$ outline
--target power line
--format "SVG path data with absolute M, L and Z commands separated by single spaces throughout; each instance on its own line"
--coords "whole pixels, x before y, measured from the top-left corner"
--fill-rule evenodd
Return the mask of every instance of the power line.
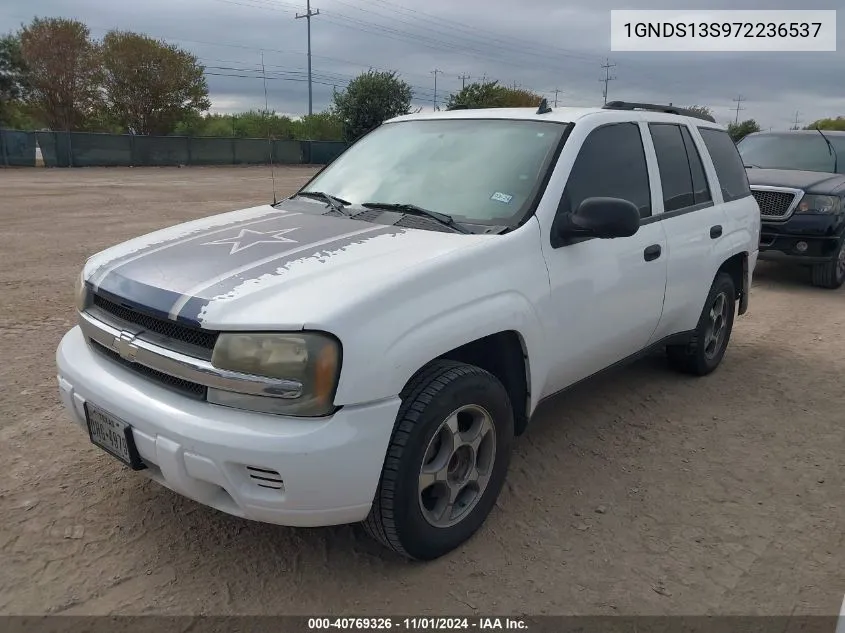
M 554 107 L 557 108 L 558 104 L 558 94 L 562 92 L 560 89 L 555 88 L 553 91 L 555 96 L 554 99 Z
M 462 83 L 462 91 L 465 87 L 465 81 L 471 78 L 471 76 L 466 74 L 458 75 L 458 79 L 460 79 Z
M 308 114 L 312 116 L 313 112 L 312 72 L 311 51 L 311 18 L 320 14 L 319 9 L 312 11 L 310 3 L 310 0 L 306 0 L 307 10 L 305 14 L 296 13 L 295 19 L 305 18 L 307 23 L 307 46 L 308 68 L 308 87 L 309 97 Z
M 739 111 L 746 109 L 741 107 L 741 104 L 745 99 L 741 94 L 732 100 L 737 104 L 735 110 L 736 110 L 735 121 L 735 125 L 738 125 Z
M 605 71 L 605 77 L 599 80 L 599 81 L 604 83 L 603 93 L 604 103 L 607 104 L 608 90 L 608 83 L 616 78 L 615 76 L 611 77 L 609 73 L 611 68 L 616 66 L 616 64 L 611 64 L 608 59 L 601 66 Z
M 799 130 L 800 128 L 800 124 L 801 122 L 799 118 L 800 112 L 796 110 L 795 115 L 794 122 L 794 126 L 789 129 L 794 130 Z
M 458 50 L 463 54 L 495 60 L 499 63 L 524 69 L 529 63 L 536 67 L 560 72 L 560 65 L 554 58 L 569 57 L 573 59 L 596 60 L 593 56 L 574 54 L 566 49 L 501 35 L 493 31 L 459 25 L 453 25 L 450 21 L 408 8 L 395 5 L 385 0 L 361 0 L 375 6 L 384 5 L 395 13 L 400 12 L 410 19 L 436 25 L 438 29 L 451 29 L 452 33 L 427 27 L 440 36 L 452 37 L 461 43 L 456 44 L 430 37 L 421 42 L 418 35 L 384 26 L 373 25 L 372 20 L 364 22 L 350 18 L 344 14 L 331 12 L 332 16 L 356 22 L 359 26 L 324 18 L 333 24 L 403 41 L 416 41 L 427 47 L 441 50 L 445 47 Z M 214 0 L 217 2 L 258 9 L 269 10 L 295 14 L 296 5 L 278 0 Z M 251 46 L 175 38 L 166 38 L 179 41 L 218 46 L 259 50 L 257 46 Z M 633 72 L 660 81 L 661 86 L 682 84 L 678 81 L 637 69 Z M 312 55 L 315 57 L 375 68 L 372 64 L 366 64 L 326 56 Z M 527 55 L 533 58 L 531 62 L 513 59 L 515 54 Z M 301 52 L 264 48 L 265 51 L 299 54 Z M 394 17 L 371 11 L 370 14 L 396 21 Z M 91 26 L 92 30 L 108 31 L 112 29 Z M 404 22 L 418 30 L 420 25 L 413 22 Z M 517 49 L 512 52 L 503 49 L 503 45 Z M 470 40 L 470 36 L 484 39 L 480 42 Z M 486 46 L 488 50 L 480 50 L 479 46 Z M 469 40 L 475 47 L 465 45 Z M 391 36 L 393 32 L 400 37 Z M 361 10 L 358 6 L 353 9 Z
M 423 11 L 401 6 L 389 0 L 357 0 L 376 6 L 380 5 L 394 13 L 404 14 L 408 19 L 416 21 L 412 25 L 416 28 L 421 28 L 419 23 L 427 23 L 433 25 L 425 28 L 434 30 L 446 29 L 456 32 L 452 35 L 465 42 L 469 38 L 474 38 L 485 44 L 494 44 L 497 49 L 505 46 L 518 53 L 528 53 L 545 59 L 566 57 L 579 60 L 593 62 L 600 60 L 598 56 L 581 53 L 571 49 L 567 49 L 530 40 L 526 40 L 504 35 L 498 32 L 482 28 L 473 23 L 470 27 L 456 20 L 444 18 Z M 334 0 L 346 4 L 346 0 Z M 357 10 L 364 11 L 358 7 L 353 7 Z M 440 30 L 439 33 L 447 34 Z

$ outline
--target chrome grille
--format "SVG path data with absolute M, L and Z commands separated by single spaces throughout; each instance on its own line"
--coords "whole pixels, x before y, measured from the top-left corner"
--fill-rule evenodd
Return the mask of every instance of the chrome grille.
M 127 323 L 139 326 L 145 330 L 158 334 L 162 336 L 208 350 L 213 350 L 219 333 L 186 326 L 167 320 L 153 317 L 110 301 L 98 295 L 94 295 L 93 304 L 101 310 Z
M 189 397 L 197 399 L 204 400 L 206 396 L 207 390 L 205 386 L 176 377 L 139 364 L 124 360 L 119 354 L 95 341 L 90 341 L 95 350 L 117 363 L 130 370 L 138 373 L 159 384 Z
M 758 189 L 752 188 L 752 193 L 758 204 L 760 211 L 761 217 L 776 220 L 783 220 L 790 216 L 801 193 L 793 190 Z

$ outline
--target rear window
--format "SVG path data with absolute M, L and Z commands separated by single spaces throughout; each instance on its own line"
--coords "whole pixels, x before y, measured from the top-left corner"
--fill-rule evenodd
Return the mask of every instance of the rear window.
M 748 179 L 742 160 L 735 144 L 726 131 L 713 128 L 698 128 L 713 162 L 725 202 L 730 202 L 751 195 Z

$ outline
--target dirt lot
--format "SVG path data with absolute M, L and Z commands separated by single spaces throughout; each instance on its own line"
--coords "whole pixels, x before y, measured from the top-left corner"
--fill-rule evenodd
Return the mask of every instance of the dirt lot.
M 725 363 L 713 376 L 696 380 L 669 373 L 660 357 L 651 358 L 564 395 L 543 407 L 528 434 L 518 441 L 506 489 L 485 527 L 468 545 L 431 564 L 409 564 L 383 552 L 354 527 L 306 530 L 268 526 L 233 518 L 184 499 L 121 467 L 69 423 L 58 403 L 53 354 L 62 334 L 73 325 L 73 282 L 86 256 L 121 240 L 181 221 L 269 200 L 270 170 L 259 168 L 0 170 L 0 466 L 0 613 L 189 613 L 550 614 L 837 614 L 845 588 L 845 479 L 843 294 L 805 286 L 802 274 L 760 265 L 749 314 L 738 321 Z M 307 167 L 278 170 L 278 189 L 287 193 L 314 172 Z

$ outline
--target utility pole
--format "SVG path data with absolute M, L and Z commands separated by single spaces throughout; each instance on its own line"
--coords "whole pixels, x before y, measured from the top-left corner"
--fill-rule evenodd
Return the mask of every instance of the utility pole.
M 791 129 L 792 130 L 799 130 L 800 119 L 799 118 L 800 112 L 796 110 L 795 114 L 794 125 Z
M 457 77 L 462 81 L 462 89 L 464 89 L 466 80 L 472 78 L 468 75 L 464 74 L 461 75 Z
M 617 64 L 611 64 L 607 58 L 605 64 L 600 65 L 605 71 L 605 77 L 598 80 L 604 84 L 603 93 L 604 100 L 604 104 L 607 105 L 608 89 L 608 82 L 617 78 L 614 76 L 610 76 L 610 68 L 615 67 Z
M 444 71 L 440 70 L 436 68 L 431 72 L 434 76 L 434 96 L 433 100 L 434 104 L 434 109 L 437 110 L 437 74 L 443 74 Z
M 741 107 L 741 104 L 745 99 L 741 94 L 737 97 L 732 100 L 737 103 L 736 110 L 735 125 L 738 125 L 739 111 L 746 109 Z
M 306 0 L 307 4 L 307 10 L 305 14 L 296 13 L 295 19 L 305 18 L 307 22 L 307 47 L 308 69 L 308 85 L 309 101 L 308 112 L 309 116 L 313 113 L 312 71 L 311 50 L 311 18 L 315 16 L 319 15 L 319 9 L 312 10 L 310 4 L 310 0 Z
M 554 102 L 554 107 L 557 108 L 558 104 L 558 94 L 563 91 L 557 88 L 553 91 L 555 95 Z

